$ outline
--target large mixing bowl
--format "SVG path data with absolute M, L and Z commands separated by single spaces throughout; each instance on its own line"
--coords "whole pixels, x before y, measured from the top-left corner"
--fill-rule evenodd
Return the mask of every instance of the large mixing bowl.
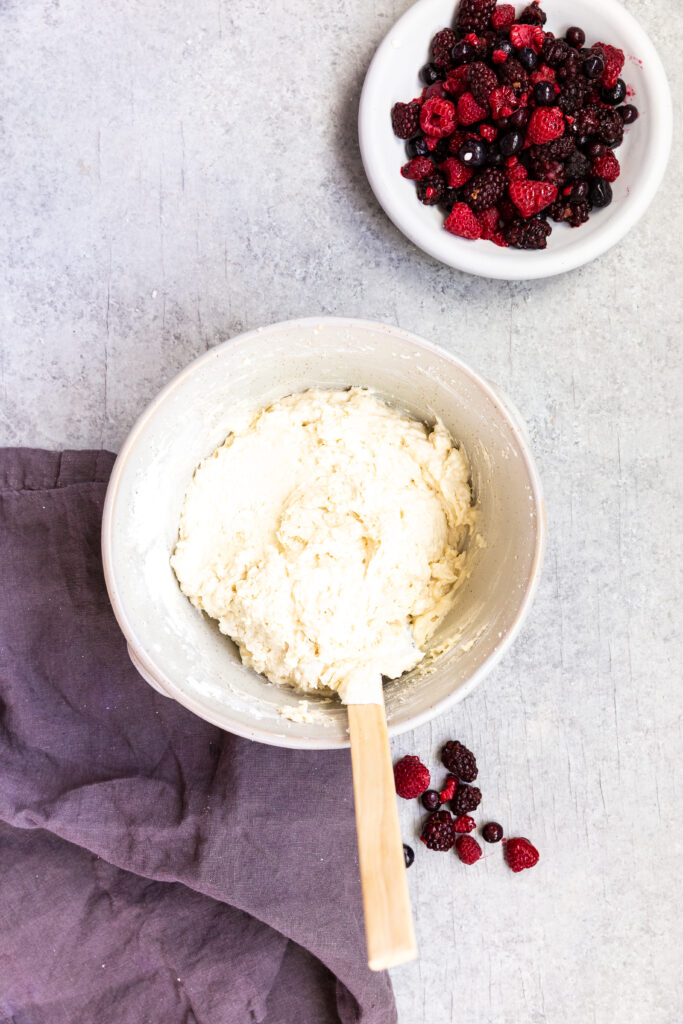
M 479 509 L 478 532 L 482 541 L 471 545 L 468 577 L 458 590 L 454 606 L 430 643 L 430 654 L 418 668 L 385 686 L 389 731 L 395 735 L 427 721 L 463 698 L 498 661 L 517 633 L 534 595 L 542 558 L 544 523 L 540 486 L 520 417 L 492 386 L 450 354 L 405 331 L 376 323 L 347 319 L 325 318 L 287 322 L 252 331 L 212 349 L 183 370 L 143 412 L 119 454 L 108 489 L 103 519 L 103 559 L 110 598 L 136 668 L 149 684 L 210 722 L 239 735 L 280 746 L 326 748 L 348 745 L 346 711 L 336 698 L 302 697 L 293 690 L 275 686 L 242 664 L 235 645 L 218 631 L 217 624 L 194 608 L 180 590 L 169 561 L 176 539 L 183 500 L 195 467 L 253 412 L 288 394 L 312 387 L 343 388 L 353 385 L 370 387 L 382 398 L 428 423 L 439 417 L 470 458 L 473 489 Z

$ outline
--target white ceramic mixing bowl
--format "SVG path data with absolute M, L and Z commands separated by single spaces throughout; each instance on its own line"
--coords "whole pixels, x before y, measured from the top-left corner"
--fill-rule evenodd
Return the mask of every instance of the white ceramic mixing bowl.
M 389 731 L 395 735 L 429 720 L 469 693 L 509 647 L 533 598 L 542 558 L 544 523 L 540 486 L 520 417 L 492 386 L 447 352 L 397 328 L 358 320 L 324 318 L 286 322 L 251 332 L 216 347 L 188 366 L 160 393 L 138 420 L 117 459 L 108 489 L 103 519 L 103 559 L 110 598 L 136 668 L 148 683 L 207 720 L 233 733 L 276 745 L 307 748 L 329 748 L 348 745 L 346 712 L 336 698 L 302 698 L 292 690 L 275 686 L 242 664 L 235 646 L 182 595 L 169 563 L 185 494 L 195 468 L 246 416 L 288 394 L 312 387 L 340 388 L 355 385 L 373 388 L 379 396 L 427 422 L 438 416 L 469 456 L 483 546 L 472 544 L 469 578 L 460 586 L 454 606 L 431 643 L 434 649 L 455 633 L 458 639 L 450 649 L 385 687 Z

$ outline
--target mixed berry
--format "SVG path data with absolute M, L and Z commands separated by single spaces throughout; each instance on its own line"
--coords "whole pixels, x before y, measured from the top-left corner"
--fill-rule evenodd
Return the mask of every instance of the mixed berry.
M 503 247 L 545 249 L 553 221 L 579 228 L 593 212 L 612 203 L 612 185 L 621 171 L 615 152 L 624 139 L 624 127 L 638 119 L 638 109 L 626 100 L 628 91 L 621 74 L 626 60 L 623 51 L 603 41 L 586 48 L 586 32 L 574 25 L 560 38 L 545 29 L 546 14 L 535 0 L 518 15 L 511 4 L 496 4 L 495 0 L 461 0 L 453 29 L 444 27 L 431 41 L 431 60 L 420 70 L 423 92 L 409 103 L 395 103 L 390 114 L 395 135 L 406 141 L 407 162 L 401 169 L 402 176 L 415 182 L 417 197 L 425 205 L 439 206 L 446 214 L 444 229 L 465 239 L 485 239 Z
M 472 834 L 478 825 L 469 812 L 477 810 L 482 798 L 481 790 L 472 784 L 478 777 L 477 759 L 468 748 L 458 741 L 451 740 L 446 743 L 441 752 L 441 762 L 448 771 L 441 790 L 429 789 L 431 775 L 428 769 L 416 755 L 405 755 L 393 767 L 397 794 L 406 799 L 419 798 L 422 805 L 429 813 L 422 823 L 420 838 L 427 848 L 434 851 L 447 852 L 454 848 L 462 864 L 473 865 L 482 855 L 482 848 Z M 528 839 L 517 837 L 505 841 L 505 858 L 512 871 L 517 872 L 534 866 L 539 858 L 538 852 Z M 494 844 L 503 840 L 503 828 L 498 822 L 490 821 L 480 830 L 485 843 Z M 416 855 L 411 847 L 404 844 L 405 866 L 411 866 Z M 443 808 L 448 803 L 450 810 Z

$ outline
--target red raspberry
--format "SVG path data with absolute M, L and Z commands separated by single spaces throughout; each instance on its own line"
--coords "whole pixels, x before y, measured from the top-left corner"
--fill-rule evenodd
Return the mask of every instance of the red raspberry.
M 519 101 L 512 87 L 508 86 L 502 86 L 497 89 L 493 90 L 489 97 L 489 103 L 493 118 L 497 119 L 502 116 L 509 117 L 519 105 Z
M 394 767 L 394 776 L 397 795 L 406 799 L 410 799 L 420 796 L 430 785 L 430 774 L 428 770 L 421 762 L 417 756 L 407 755 L 400 760 Z
M 460 149 L 468 137 L 465 132 L 457 130 L 452 133 L 448 140 L 448 151 L 450 155 L 457 156 Z
M 605 69 L 600 79 L 601 85 L 605 88 L 611 88 L 616 85 L 625 63 L 624 51 L 609 44 L 599 42 L 592 48 L 601 51 L 605 61 Z
M 544 209 L 556 199 L 558 192 L 557 187 L 552 183 L 531 180 L 512 182 L 509 187 L 509 195 L 522 217 L 529 218 Z
M 401 175 L 408 180 L 419 181 L 429 177 L 435 173 L 435 168 L 433 163 L 428 157 L 415 157 L 405 164 L 401 169 Z
M 451 233 L 467 239 L 475 240 L 481 237 L 482 229 L 480 222 L 467 205 L 461 202 L 454 204 L 451 213 L 444 223 L 445 229 Z
M 450 773 L 447 777 L 446 784 L 440 793 L 440 798 L 442 803 L 452 800 L 455 794 L 458 782 L 457 778 Z
M 465 92 L 459 97 L 457 107 L 457 117 L 461 125 L 468 126 L 484 119 L 487 115 L 487 110 L 478 104 L 471 92 Z
M 537 54 L 541 52 L 545 36 L 543 29 L 539 26 L 535 25 L 521 24 L 514 24 L 510 30 L 510 41 L 515 48 L 531 47 Z
M 527 137 L 531 143 L 539 145 L 550 142 L 563 135 L 565 130 L 564 116 L 559 107 L 539 107 L 534 110 L 527 128 Z
M 488 240 L 492 240 L 498 231 L 500 217 L 499 212 L 496 206 L 491 206 L 478 215 L 482 226 L 482 238 Z M 466 820 L 463 817 L 457 820 Z M 467 818 L 470 822 L 473 819 Z
M 455 157 L 450 157 L 441 163 L 439 168 L 445 178 L 449 188 L 458 188 L 465 184 L 472 176 L 474 172 L 473 168 L 465 166 L 462 162 Z
M 509 53 L 504 50 L 497 49 L 492 52 L 492 60 L 494 64 L 501 64 L 505 63 L 508 59 Z
M 611 183 L 617 180 L 621 170 L 619 162 L 613 152 L 608 151 L 603 157 L 596 158 L 591 169 L 593 175 L 604 179 Z
M 496 138 L 498 134 L 498 130 L 493 125 L 485 124 L 480 127 L 480 136 L 489 142 L 493 142 Z
M 471 835 L 461 835 L 456 841 L 455 846 L 459 858 L 464 864 L 469 865 L 473 864 L 482 856 L 482 851 L 478 842 Z
M 444 85 L 445 91 L 456 98 L 466 91 L 467 87 L 468 69 L 468 65 L 464 64 L 448 72 Z
M 500 247 L 509 247 L 509 243 L 505 237 L 503 231 L 498 231 L 490 240 L 495 244 Z
M 499 32 L 511 26 L 515 20 L 515 7 L 510 4 L 503 4 L 497 6 L 491 17 L 491 23 L 494 30 Z
M 530 79 L 532 86 L 534 86 L 540 82 L 546 81 L 556 84 L 556 73 L 554 69 L 545 64 L 543 64 L 533 72 Z
M 508 863 L 513 872 L 519 872 L 525 869 L 533 867 L 539 861 L 539 854 L 536 848 L 532 845 L 528 839 L 520 837 L 516 837 L 508 840 L 505 847 L 505 855 Z
M 476 826 L 475 822 L 469 815 L 463 815 L 455 820 L 454 825 L 454 832 L 462 834 L 472 832 Z
M 434 97 L 443 99 L 447 98 L 444 87 L 444 83 L 439 81 L 434 83 L 427 88 L 425 94 L 425 99 L 435 98 Z
M 505 175 L 510 183 L 522 181 L 526 180 L 528 177 L 528 172 L 524 165 L 517 161 L 515 163 L 505 167 Z
M 420 125 L 423 131 L 427 135 L 438 138 L 444 137 L 450 134 L 456 126 L 455 107 L 450 101 L 437 98 L 432 98 L 425 101 L 420 111 Z

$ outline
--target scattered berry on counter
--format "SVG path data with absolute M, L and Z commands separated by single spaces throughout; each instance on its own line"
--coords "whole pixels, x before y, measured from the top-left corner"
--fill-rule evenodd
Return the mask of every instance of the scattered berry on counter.
M 405 799 L 412 799 L 419 796 L 428 789 L 430 782 L 430 773 L 417 756 L 407 754 L 394 767 L 394 777 L 397 794 Z
M 459 858 L 464 864 L 469 865 L 473 864 L 482 856 L 482 850 L 478 842 L 471 835 L 460 835 L 455 844 L 457 853 Z
M 505 855 L 508 863 L 513 872 L 518 872 L 534 866 L 539 861 L 539 854 L 537 849 L 532 845 L 528 839 L 520 837 L 516 837 L 507 840 L 505 847 Z
M 454 820 L 454 829 L 456 833 L 461 834 L 471 833 L 476 828 L 476 823 L 469 815 L 464 815 Z
M 497 843 L 503 838 L 503 827 L 497 822 L 489 822 L 482 828 L 482 836 L 487 843 Z
M 481 800 L 482 795 L 479 788 L 465 784 L 460 784 L 450 805 L 452 810 L 457 817 L 461 816 L 477 809 Z
M 429 849 L 437 851 L 449 851 L 454 844 L 456 836 L 453 825 L 453 818 L 448 811 L 437 811 L 428 816 L 425 822 L 420 836 L 421 840 Z
M 446 784 L 440 792 L 440 798 L 442 804 L 453 799 L 458 785 L 458 780 L 454 775 L 449 774 L 446 780 Z
M 441 760 L 446 769 L 458 779 L 466 783 L 473 782 L 477 777 L 478 772 L 475 756 L 464 745 L 457 741 L 450 741 L 445 744 L 441 754 Z
M 413 849 L 408 845 L 404 843 L 403 848 L 405 863 L 406 868 L 410 867 L 413 863 L 415 858 L 415 854 Z
M 421 795 L 420 799 L 423 806 L 426 810 L 431 811 L 438 810 L 441 805 L 442 801 L 440 794 L 435 790 L 427 790 Z

